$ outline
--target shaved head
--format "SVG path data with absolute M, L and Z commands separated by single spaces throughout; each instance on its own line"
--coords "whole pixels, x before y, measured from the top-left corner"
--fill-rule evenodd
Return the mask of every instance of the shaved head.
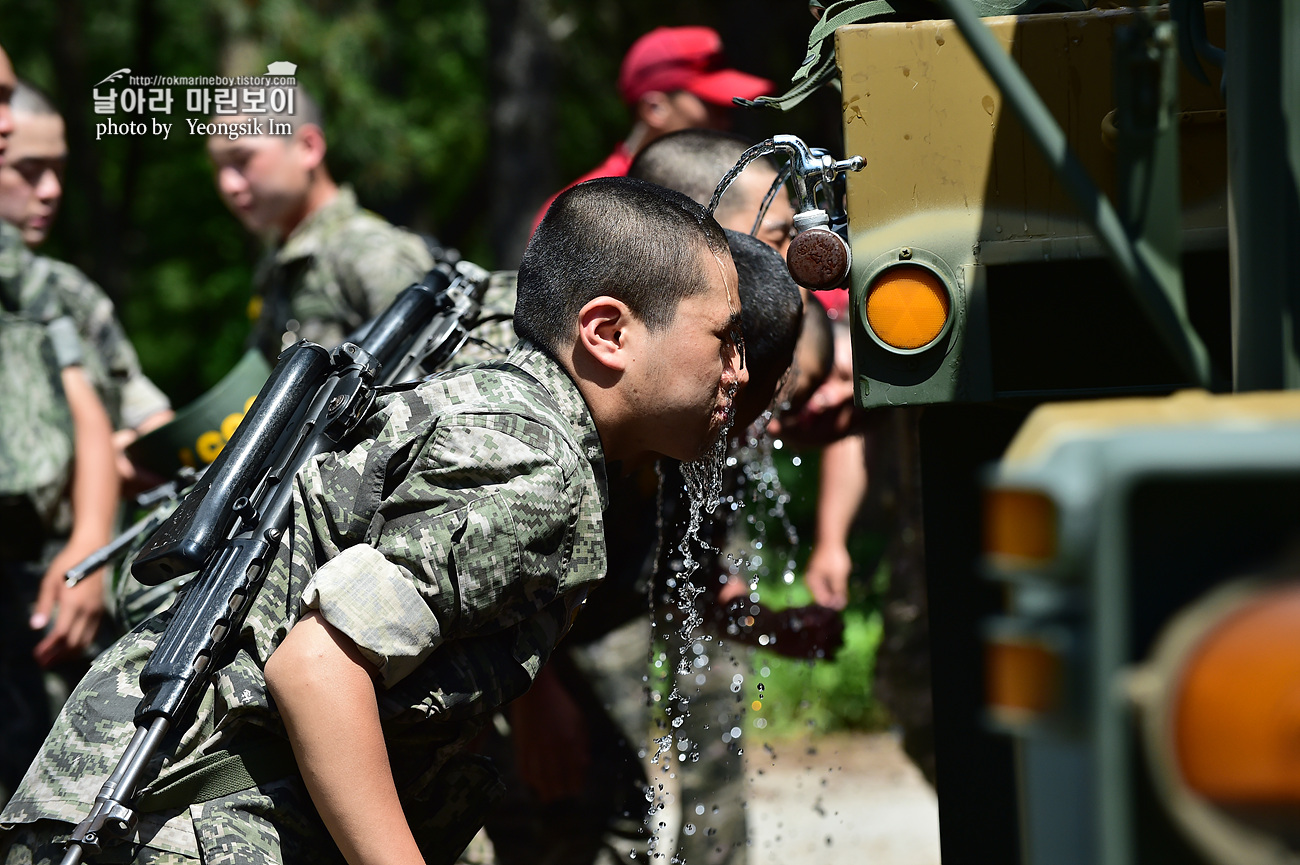
M 679 191 L 705 206 L 709 203 L 717 185 L 750 146 L 750 142 L 739 136 L 708 129 L 691 129 L 673 133 L 658 139 L 638 153 L 629 170 L 629 175 Z M 713 215 L 722 227 L 750 234 L 765 197 L 778 175 L 777 165 L 770 157 L 764 156 L 750 163 L 728 188 Z M 777 194 L 755 235 L 784 255 L 792 234 L 794 213 L 787 194 Z
M 14 88 L 11 103 L 12 112 L 16 115 L 45 116 L 59 116 L 59 112 L 48 97 L 32 84 L 24 80 L 18 80 Z

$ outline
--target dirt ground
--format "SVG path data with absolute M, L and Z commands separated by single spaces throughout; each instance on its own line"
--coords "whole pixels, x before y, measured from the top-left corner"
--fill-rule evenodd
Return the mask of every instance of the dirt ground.
M 940 865 L 937 800 L 932 790 L 902 752 L 896 737 L 890 734 L 859 734 L 821 737 L 807 741 L 789 740 L 765 743 L 755 739 L 746 745 L 748 783 L 749 865 Z M 493 862 L 490 844 L 482 832 L 460 862 Z M 676 838 L 680 815 L 671 806 L 659 815 L 663 820 L 662 839 Z M 673 862 L 670 839 L 660 845 L 659 863 Z M 673 782 L 665 779 L 671 802 Z
M 750 864 L 758 865 L 936 865 L 940 862 L 937 802 L 933 791 L 903 754 L 894 735 L 888 734 L 827 736 L 815 740 L 774 742 L 746 749 L 747 768 L 751 784 L 749 802 Z

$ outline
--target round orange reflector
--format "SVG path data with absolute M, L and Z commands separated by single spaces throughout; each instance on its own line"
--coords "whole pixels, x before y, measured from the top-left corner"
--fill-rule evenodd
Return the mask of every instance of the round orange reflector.
M 871 329 L 882 342 L 897 349 L 910 350 L 922 348 L 935 340 L 942 332 L 950 312 L 950 304 L 948 292 L 939 277 L 927 268 L 915 265 L 897 265 L 887 269 L 875 279 L 868 290 L 866 301 L 866 317 Z
M 1173 711 L 1176 753 L 1181 773 L 1188 786 L 1206 798 L 1224 805 L 1285 809 L 1293 818 L 1300 806 L 1300 588 L 1294 585 L 1262 594 L 1212 628 L 1185 664 Z

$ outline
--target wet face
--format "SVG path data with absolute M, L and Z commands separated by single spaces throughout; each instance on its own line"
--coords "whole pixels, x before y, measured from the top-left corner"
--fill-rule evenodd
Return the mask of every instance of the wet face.
M 21 114 L 16 117 L 5 160 L 0 166 L 0 217 L 19 228 L 24 242 L 31 248 L 46 240 L 61 201 L 63 176 L 67 153 L 62 119 L 56 115 L 39 115 Z
M 661 330 L 647 333 L 646 349 L 630 371 L 635 379 L 635 387 L 645 418 L 648 450 L 686 462 L 700 457 L 719 437 L 730 419 L 736 391 L 748 381 L 748 372 L 740 366 L 740 308 L 735 267 L 728 254 L 717 256 L 707 250 L 701 250 L 701 265 L 709 276 L 709 289 L 682 300 L 672 323 Z
M 14 124 L 10 102 L 16 85 L 16 77 L 7 55 L 4 50 L 0 47 L 0 165 L 5 161 L 8 141 L 14 129 Z
M 740 174 L 728 189 L 719 206 L 716 218 L 722 227 L 748 234 L 752 229 L 763 200 L 777 176 L 776 172 L 761 163 L 753 163 Z M 785 191 L 779 191 L 771 203 L 755 236 L 773 248 L 784 257 L 793 233 L 794 209 Z
M 796 346 L 793 368 L 797 372 L 786 385 L 783 397 L 788 406 L 786 410 L 797 412 L 803 407 L 816 389 L 827 377 L 829 370 L 824 364 L 821 356 L 814 346 L 814 339 L 804 336 L 809 329 L 806 325 Z
M 261 235 L 272 234 L 281 239 L 291 231 L 305 210 L 311 179 L 311 171 L 315 164 L 298 136 L 290 137 L 264 136 L 241 136 L 233 140 L 223 136 L 209 137 L 207 148 L 216 173 L 217 188 L 225 204 L 249 231 Z M 239 118 L 222 118 L 222 122 L 239 122 Z
M 747 234 L 752 230 L 763 201 L 777 176 L 776 172 L 760 162 L 751 164 L 733 182 L 724 195 L 715 216 L 721 227 Z M 755 236 L 773 248 L 784 257 L 793 231 L 793 219 L 794 211 L 787 194 L 780 190 L 770 204 Z M 750 424 L 772 403 L 777 389 L 784 380 L 781 374 L 775 374 L 762 379 L 752 378 L 740 395 L 736 428 L 740 429 Z

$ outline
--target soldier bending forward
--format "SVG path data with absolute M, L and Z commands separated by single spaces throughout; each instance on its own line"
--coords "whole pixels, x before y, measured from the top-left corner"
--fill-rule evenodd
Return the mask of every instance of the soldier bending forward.
M 746 375 L 739 362 L 737 275 L 719 226 L 684 195 L 620 177 L 582 184 L 561 195 L 532 239 L 521 265 L 515 326 L 522 340 L 505 362 L 460 370 L 380 396 L 369 418 L 340 452 L 319 458 L 296 477 L 294 521 L 243 628 L 236 655 L 213 674 L 192 724 L 180 725 L 163 749 L 170 757 L 139 799 L 142 818 L 131 844 L 104 851 L 98 861 L 241 863 L 290 862 L 451 862 L 480 825 L 492 771 L 462 751 L 481 718 L 526 690 L 606 568 L 602 528 L 606 461 L 697 457 L 718 437 Z M 145 622 L 100 658 L 71 699 L 1 819 L 0 862 L 56 862 L 71 826 L 80 820 L 130 738 L 141 669 L 167 620 L 167 612 Z M 203 783 L 200 759 L 225 751 L 251 780 L 245 789 L 227 793 Z

